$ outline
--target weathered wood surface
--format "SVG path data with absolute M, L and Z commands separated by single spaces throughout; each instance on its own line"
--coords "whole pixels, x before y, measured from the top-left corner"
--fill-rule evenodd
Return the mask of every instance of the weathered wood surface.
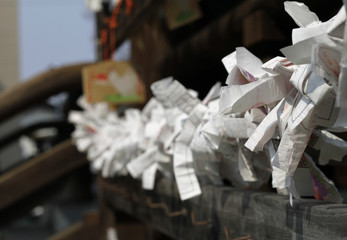
M 150 224 L 157 229 L 176 239 L 256 239 L 301 239 L 306 240 L 341 239 L 347 236 L 347 204 L 334 204 L 311 199 L 295 200 L 292 207 L 289 203 L 288 198 L 277 194 L 235 189 L 228 187 L 222 187 L 206 186 L 202 187 L 202 195 L 193 199 L 181 202 L 178 196 L 176 187 L 174 183 L 165 179 L 159 180 L 154 192 L 142 190 L 140 182 L 127 178 L 117 178 L 111 181 L 100 179 L 99 184 L 103 191 L 104 197 L 114 209 L 122 211 Z
M 134 8 L 129 16 L 123 13 L 119 18 L 119 26 L 116 31 L 117 41 L 117 46 L 123 43 L 126 39 L 131 37 L 133 33 L 142 27 L 144 22 L 161 6 L 164 0 L 135 0 L 134 3 Z
M 49 97 L 64 91 L 67 92 L 82 89 L 82 78 L 81 69 L 88 64 L 78 64 L 76 65 L 72 65 L 50 70 L 34 77 L 26 82 L 20 84 L 13 88 L 1 93 L 0 96 L 0 122 L 27 108 L 39 103 L 42 102 Z
M 198 70 L 200 68 L 194 67 L 195 62 L 202 62 L 202 60 L 215 61 L 219 62 L 222 57 L 231 52 L 237 47 L 242 45 L 242 21 L 250 14 L 258 9 L 265 8 L 269 11 L 278 11 L 283 1 L 265 0 L 248 0 L 243 2 L 231 9 L 223 16 L 222 16 L 208 25 L 203 29 L 173 49 L 168 54 L 165 60 L 162 62 L 163 68 L 174 59 L 183 67 L 188 63 L 187 69 Z
M 31 133 L 35 131 L 36 130 L 44 128 L 53 128 L 62 130 L 64 129 L 65 130 L 69 127 L 69 123 L 65 121 L 61 120 L 57 120 L 55 121 L 45 121 L 36 123 L 22 128 L 16 129 L 16 131 L 4 136 L 1 136 L 0 141 L 0 149 L 3 148 L 14 141 L 19 139 L 22 135 L 26 135 Z
M 79 152 L 71 142 L 70 140 L 67 140 L 59 144 L 50 150 L 29 161 L 25 162 L 7 173 L 0 175 L 0 210 L 1 210 L 13 204 L 37 190 L 46 185 L 53 182 L 63 175 L 88 163 L 85 155 Z
M 83 220 L 76 223 L 64 230 L 48 238 L 47 240 L 75 240 L 79 239 L 88 240 L 97 240 L 99 239 L 100 231 L 99 213 L 97 212 L 92 212 L 84 214 Z
M 143 27 L 143 23 L 157 11 L 164 1 L 165 0 L 133 0 L 133 7 L 129 15 L 126 14 L 125 0 L 122 4 L 119 12 L 117 18 L 117 28 L 110 30 L 115 31 L 116 39 L 115 43 L 117 48 L 126 40 L 131 38 L 133 34 Z M 98 47 L 97 51 L 99 60 L 105 59 L 104 52 L 108 53 L 106 58 L 109 58 L 113 53 L 110 52 L 112 47 L 110 45 L 110 35 L 113 33 L 108 33 L 106 39 L 106 44 L 102 42 L 101 29 L 105 28 L 109 28 L 108 24 L 106 19 L 108 18 L 110 14 L 107 7 L 107 10 L 97 13 L 97 26 L 98 30 L 97 34 L 98 40 Z

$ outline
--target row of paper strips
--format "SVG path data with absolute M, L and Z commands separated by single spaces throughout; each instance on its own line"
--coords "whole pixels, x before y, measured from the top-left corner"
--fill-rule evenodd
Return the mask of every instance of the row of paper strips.
M 322 200 L 339 202 L 343 200 L 335 186 L 319 169 L 304 149 L 310 149 L 319 153 L 318 163 L 325 166 L 330 160 L 339 161 L 347 154 L 347 142 L 336 136 L 335 132 L 343 132 L 347 130 L 347 51 L 346 11 L 344 6 L 331 20 L 323 22 L 301 2 L 284 2 L 285 9 L 300 27 L 293 30 L 293 45 L 280 49 L 285 57 L 276 57 L 265 63 L 241 46 L 221 60 L 229 74 L 226 81 L 226 87 L 217 82 L 202 101 L 197 97 L 197 93 L 187 89 L 175 79 L 167 78 L 154 83 L 150 86 L 154 96 L 141 111 L 136 109 L 128 109 L 122 118 L 109 109 L 106 103 L 90 105 L 82 97 L 78 104 L 85 110 L 70 112 L 69 121 L 75 124 L 76 128 L 72 136 L 79 151 L 86 152 L 94 171 L 100 171 L 103 177 L 110 177 L 130 174 L 133 178 L 142 179 L 143 189 L 153 189 L 155 184 L 155 175 L 158 170 L 166 177 L 176 180 L 181 200 L 185 200 L 201 194 L 200 184 L 223 184 L 222 179 L 228 179 L 235 188 L 256 188 L 267 182 L 272 176 L 272 186 L 281 193 L 290 195 L 290 200 L 310 195 Z

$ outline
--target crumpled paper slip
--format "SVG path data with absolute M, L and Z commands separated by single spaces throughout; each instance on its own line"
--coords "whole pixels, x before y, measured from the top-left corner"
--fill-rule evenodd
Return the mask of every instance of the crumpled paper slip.
M 343 157 L 347 154 L 347 142 L 333 134 L 327 131 L 323 130 L 314 130 L 314 132 L 310 140 L 310 145 L 315 149 L 320 150 L 319 157 L 319 164 L 324 165 L 328 164 L 330 160 L 338 161 L 341 162 Z
M 174 165 L 173 164 L 174 169 L 175 177 L 179 192 L 181 200 L 183 201 L 199 195 L 201 194 L 201 189 L 193 167 L 193 158 L 191 150 L 188 146 L 180 142 L 176 142 L 174 145 L 174 157 L 173 161 Z
M 111 177 L 117 175 L 123 175 L 126 171 L 125 167 L 127 163 L 135 157 L 136 157 L 139 151 L 138 147 L 140 139 L 139 139 L 142 134 L 136 134 L 136 124 L 129 120 L 129 123 L 127 120 L 126 122 L 133 126 L 133 130 L 135 131 L 135 134 L 130 131 L 132 130 L 124 131 L 118 131 L 116 135 L 111 138 L 112 142 L 107 149 L 103 150 L 103 152 L 97 160 L 99 161 L 93 166 L 98 170 L 101 170 L 102 176 L 105 177 Z M 100 141 L 105 141 L 105 137 L 100 136 L 102 137 Z M 126 135 L 121 134 L 125 133 Z
M 152 111 L 154 111 L 156 109 L 162 109 L 164 112 L 164 108 L 163 105 L 156 100 L 156 98 L 152 97 L 143 108 L 141 112 L 142 120 L 145 122 L 149 121 L 149 120 L 151 117 Z
M 159 136 L 163 130 L 166 124 L 166 121 L 164 117 L 164 111 L 153 111 L 152 118 L 145 124 L 144 131 L 144 136 L 148 141 L 147 147 L 150 146 L 155 145 L 159 138 Z
M 222 140 L 221 133 L 220 135 L 220 130 L 218 126 L 218 121 L 219 120 L 215 121 L 215 118 L 212 118 L 204 124 L 201 129 L 201 135 L 205 137 L 207 141 L 206 143 L 214 150 L 217 150 Z
M 216 152 L 218 145 L 214 147 L 210 145 L 209 139 L 204 136 L 202 129 L 205 125 L 209 123 L 211 118 L 215 117 L 218 113 L 219 95 L 219 91 L 217 91 L 214 100 L 207 101 L 207 107 L 202 110 L 204 113 L 200 123 L 197 127 L 192 140 L 190 146 L 192 150 L 194 162 L 194 168 L 199 179 L 205 183 L 211 183 L 215 185 L 221 185 L 222 181 L 219 168 L 220 168 L 221 155 L 217 152 Z M 221 87 L 218 83 L 212 87 L 210 91 L 205 98 L 205 99 L 209 97 L 210 93 L 215 90 L 216 86 Z
M 139 110 L 131 109 L 126 110 L 124 119 L 122 119 L 109 110 L 108 106 L 104 103 L 92 105 L 88 104 L 82 97 L 78 102 L 81 107 L 86 111 L 80 112 L 72 111 L 68 119 L 78 125 L 72 135 L 78 149 L 87 152 L 87 157 L 92 163 L 92 169 L 96 171 L 101 171 L 102 176 L 106 177 L 110 177 L 118 174 L 122 174 L 126 173 L 125 164 L 138 154 L 138 143 L 143 139 L 143 127 L 141 117 Z
M 273 164 L 274 157 L 276 154 L 279 142 L 278 138 L 274 140 L 270 140 L 267 144 L 268 152 L 270 160 L 271 158 L 272 176 L 272 187 L 277 189 L 278 192 L 283 192 L 282 189 L 288 189 L 285 187 L 286 176 L 286 172 L 283 170 L 275 166 L 274 162 Z
M 344 30 L 346 18 L 346 11 L 345 6 L 342 6 L 338 13 L 332 18 L 328 21 L 331 22 L 331 23 L 327 31 L 329 35 L 330 36 L 336 39 L 340 39 L 339 40 L 343 39 L 344 35 Z
M 256 153 L 251 151 L 244 146 L 247 139 L 237 139 L 239 152 L 239 158 L 238 160 L 240 173 L 244 182 L 250 182 L 253 188 L 258 188 L 263 184 L 268 182 L 270 176 L 272 171 L 268 149 L 266 148 L 261 152 Z
M 182 85 L 177 81 L 171 78 L 167 78 L 154 83 L 150 86 L 154 95 L 160 103 L 164 102 L 163 106 L 166 108 L 171 108 L 176 107 L 184 113 L 188 114 L 188 116 L 185 120 L 176 139 L 172 142 L 173 146 L 173 165 L 175 177 L 181 200 L 185 200 L 201 194 L 200 186 L 193 165 L 193 154 L 190 145 L 196 130 L 199 125 L 200 124 L 207 109 L 196 96 L 197 95 L 191 93 Z
M 347 49 L 347 24 L 345 24 L 344 33 L 343 48 L 342 48 L 340 65 L 341 67 L 339 77 L 339 87 L 337 91 L 337 101 L 336 105 L 342 108 L 347 109 Z
M 306 88 L 307 81 L 308 77 L 311 73 L 311 65 L 307 64 L 302 64 L 304 65 L 299 65 L 294 71 L 292 75 L 289 80 L 301 94 L 304 94 L 304 91 Z
M 151 98 L 141 112 L 142 120 L 144 123 L 144 137 L 142 142 L 140 142 L 140 148 L 145 150 L 155 145 L 159 142 L 165 145 L 163 150 L 168 150 L 169 147 L 174 138 L 174 123 L 179 115 L 184 114 L 176 108 L 165 109 L 161 103 L 154 98 Z
M 325 22 L 323 22 L 319 21 L 317 16 L 316 15 L 316 20 L 305 26 L 301 26 L 298 24 L 301 27 L 293 29 L 292 35 L 292 39 L 293 43 L 294 44 L 319 35 L 323 33 L 327 33 L 329 36 L 334 38 L 334 40 L 342 39 L 344 30 L 343 32 L 344 23 L 346 19 L 346 13 L 344 8 L 341 8 L 339 12 L 332 18 Z
M 337 100 L 336 104 L 337 106 L 342 108 L 347 109 L 347 63 L 343 62 L 342 64 L 341 62 L 341 71 L 339 77 L 339 87 L 337 93 Z M 345 54 L 344 52 L 343 54 Z
M 104 177 L 126 174 L 136 178 L 141 178 L 144 189 L 154 189 L 155 173 L 159 170 L 169 177 L 172 167 L 181 199 L 185 200 L 201 194 L 200 182 L 220 184 L 222 178 L 230 180 L 232 185 L 243 188 L 250 187 L 257 187 L 267 181 L 272 170 L 272 184 L 280 193 L 284 188 L 290 192 L 290 199 L 314 193 L 316 198 L 340 202 L 341 198 L 332 182 L 324 176 L 304 152 L 307 145 L 320 151 L 319 160 L 323 165 L 331 159 L 341 160 L 347 150 L 346 142 L 331 133 L 346 131 L 347 127 L 346 83 L 345 78 L 347 70 L 346 44 L 347 34 L 342 32 L 346 25 L 346 13 L 344 8 L 339 11 L 337 15 L 326 22 L 321 22 L 304 4 L 296 2 L 285 2 L 286 10 L 300 27 L 293 30 L 293 45 L 282 49 L 286 57 L 276 57 L 265 63 L 244 48 L 238 48 L 222 60 L 228 74 L 226 82 L 228 86 L 224 87 L 217 83 L 201 102 L 197 97 L 197 92 L 189 90 L 172 78 L 167 78 L 154 83 L 151 88 L 155 97 L 149 101 L 141 113 L 135 110 L 126 111 L 122 118 L 110 111 L 105 104 L 90 105 L 82 99 L 78 101 L 85 112 L 71 112 L 70 121 L 76 125 L 76 129 L 72 135 L 78 149 L 86 152 L 94 169 L 101 172 Z
M 226 69 L 229 74 L 226 81 L 226 85 L 239 85 L 244 84 L 255 81 L 261 78 L 266 72 L 261 68 L 262 64 L 263 64 L 261 60 L 254 55 L 245 48 L 243 47 L 238 47 L 234 52 L 228 55 L 222 59 L 222 61 Z
M 277 57 L 274 58 L 268 61 L 262 65 L 262 68 L 267 72 L 273 74 L 277 74 L 281 75 L 287 79 L 290 79 L 293 72 L 298 66 L 294 64 L 287 59 L 286 58 L 277 56 Z
M 194 168 L 197 176 L 200 178 L 198 179 L 204 178 L 215 185 L 221 184 L 221 180 L 219 172 L 219 166 L 220 160 L 218 154 L 209 145 L 206 138 L 201 134 L 201 129 L 204 124 L 200 124 L 196 129 L 192 140 L 190 146 L 192 152 Z
M 137 109 L 127 109 L 125 112 L 125 118 L 123 122 L 123 128 L 125 124 L 125 126 L 128 131 L 128 133 L 125 133 L 129 138 L 134 140 L 136 141 L 140 141 L 143 139 L 144 135 L 144 130 L 143 132 L 144 127 L 141 116 L 141 112 Z
M 296 24 L 300 27 L 305 27 L 313 23 L 318 22 L 319 22 L 319 19 L 317 15 L 309 10 L 309 8 L 304 4 L 299 2 L 293 1 L 285 1 L 284 4 L 285 11 L 292 17 Z
M 327 88 L 321 88 L 317 87 L 316 89 L 312 91 L 308 94 L 313 99 L 310 99 L 305 96 L 301 95 L 300 99 L 294 107 L 292 114 L 288 121 L 287 127 L 284 132 L 279 145 L 278 150 L 274 157 L 273 161 L 273 165 L 287 172 L 288 177 L 293 175 L 300 160 L 303 154 L 311 134 L 313 130 L 316 126 L 314 120 L 317 115 L 314 113 L 317 108 L 322 101 L 323 103 L 325 98 L 328 94 Z M 280 187 L 290 187 L 288 185 Z M 286 184 L 290 183 L 288 180 Z M 323 86 L 318 84 L 317 86 Z
M 178 188 L 181 200 L 185 200 L 201 194 L 200 184 L 199 183 L 194 169 L 193 160 L 193 156 L 192 151 L 190 147 L 191 142 L 194 136 L 196 129 L 201 122 L 206 109 L 205 105 L 198 104 L 189 115 L 182 128 L 181 132 L 178 136 L 174 144 L 173 159 L 174 172 L 176 181 Z
M 216 82 L 218 83 L 214 83 L 216 84 L 210 89 L 208 93 L 202 101 L 202 104 L 207 105 L 212 101 L 215 100 L 220 97 L 221 84 L 220 82 Z
M 273 178 L 273 186 L 279 188 L 289 188 L 289 192 L 295 197 L 299 197 L 297 190 L 293 184 L 293 176 L 304 151 L 313 129 L 318 126 L 323 127 L 328 127 L 332 129 L 343 130 L 344 112 L 334 106 L 335 97 L 334 94 L 338 88 L 337 80 L 339 73 L 339 52 L 340 46 L 338 41 L 331 39 L 332 32 L 338 38 L 338 29 L 345 18 L 345 14 L 340 11 L 336 17 L 325 23 L 321 23 L 316 15 L 308 10 L 308 8 L 302 4 L 290 2 L 286 2 L 286 9 L 302 29 L 297 29 L 293 31 L 293 41 L 294 45 L 287 48 L 282 51 L 290 61 L 288 65 L 290 69 L 277 68 L 277 73 L 290 80 L 295 88 L 292 93 L 290 102 L 281 101 L 264 119 L 259 125 L 254 135 L 252 135 L 244 145 L 252 150 L 261 150 L 275 134 L 275 130 L 279 127 L 280 141 L 277 151 L 272 153 Z M 275 66 L 284 67 L 279 64 L 282 59 L 273 59 L 263 65 L 263 69 L 274 75 Z M 291 63 L 305 63 L 306 65 L 295 66 Z
M 247 149 L 244 146 L 245 141 L 243 140 L 237 139 L 239 151 L 238 156 L 238 161 L 239 165 L 240 173 L 244 181 L 249 182 L 254 182 L 258 180 L 256 176 L 255 170 L 253 168 L 251 160 L 252 158 L 252 152 L 251 152 Z
M 208 122 L 203 126 L 200 132 L 203 136 L 204 134 L 207 139 L 212 145 L 215 150 L 218 147 L 219 143 L 222 139 L 231 138 L 238 138 L 245 139 L 249 137 L 254 132 L 257 127 L 256 123 L 252 123 L 251 118 L 235 118 L 227 116 L 220 116 L 212 116 Z
M 87 152 L 90 160 L 100 154 L 100 149 L 104 149 L 100 146 L 94 146 L 97 140 L 96 133 L 99 132 L 101 127 L 105 122 L 101 119 L 107 115 L 107 109 L 104 104 L 100 104 L 93 106 L 89 105 L 83 98 L 78 99 L 78 103 L 86 112 L 82 112 L 72 111 L 68 119 L 69 121 L 78 125 L 78 126 L 72 136 L 75 136 L 75 140 L 77 148 L 83 151 L 90 149 L 92 150 Z M 104 145 L 110 144 L 109 142 Z
M 346 126 L 347 118 L 347 109 L 340 108 L 336 108 L 332 110 L 334 111 L 338 111 L 336 119 L 333 125 L 328 127 L 327 130 L 331 132 L 346 132 L 347 130 L 347 124 Z M 335 102 L 336 104 L 336 101 Z
M 326 83 L 321 76 L 311 71 L 315 69 L 310 67 L 312 65 L 300 65 L 294 72 L 290 80 L 292 83 L 300 92 L 302 94 L 309 98 L 316 106 L 312 123 L 317 126 L 324 127 L 328 127 L 337 131 L 346 123 L 343 123 L 346 119 L 343 111 L 335 107 L 335 101 L 336 96 L 333 88 Z M 324 95 L 324 98 L 321 97 Z
M 245 139 L 249 137 L 255 130 L 257 126 L 256 124 L 252 123 L 250 119 L 248 118 L 231 118 L 222 116 L 217 119 L 221 122 L 222 126 L 223 124 L 222 128 L 225 129 L 222 135 L 223 137 L 228 138 L 236 138 Z
M 227 70 L 232 69 L 228 77 L 227 82 L 229 86 L 221 88 L 220 106 L 219 113 L 226 114 L 248 111 L 250 109 L 258 107 L 263 107 L 264 105 L 273 103 L 285 97 L 293 87 L 289 81 L 292 73 L 296 68 L 293 63 L 284 58 L 277 57 L 263 64 L 263 63 L 246 49 L 244 48 L 237 48 L 235 52 L 227 56 L 226 59 L 235 58 L 235 61 L 223 61 Z M 272 94 L 268 94 L 268 89 L 272 89 Z
M 167 123 L 166 127 L 166 131 L 162 131 L 159 137 L 159 142 L 163 144 L 163 146 L 165 153 L 173 155 L 173 145 L 174 141 L 180 133 L 182 129 L 183 122 L 187 119 L 188 115 L 184 113 L 177 108 L 173 108 L 171 109 L 166 109 L 165 114 L 166 121 Z
M 270 111 L 248 139 L 245 144 L 245 146 L 252 151 L 259 152 L 257 151 L 262 151 L 265 145 L 270 139 L 275 138 L 281 137 L 287 125 L 288 120 L 292 113 L 294 102 L 297 96 L 297 90 L 292 88 L 292 91 L 283 99 Z M 278 131 L 275 130 L 278 128 Z
M 151 88 L 153 94 L 158 102 L 165 108 L 170 108 L 174 107 L 173 103 L 171 98 L 169 98 L 170 92 L 168 88 L 169 88 L 174 80 L 173 77 L 169 77 L 165 78 L 156 82 L 152 83 Z
M 128 163 L 126 167 L 129 172 L 133 178 L 138 178 L 145 170 L 147 168 L 155 162 L 155 157 L 158 152 L 159 151 L 157 146 L 153 146 L 153 147 L 147 150 L 142 154 L 138 156 L 129 163 Z
M 154 177 L 149 174 L 154 173 L 158 170 L 164 171 L 166 176 L 170 176 L 165 166 L 171 162 L 171 158 L 166 154 L 171 146 L 174 139 L 177 135 L 174 122 L 179 121 L 179 119 L 182 115 L 186 117 L 187 115 L 181 112 L 178 108 L 174 107 L 167 109 L 166 110 L 159 101 L 154 98 L 153 97 L 144 108 L 141 114 L 141 118 L 143 122 L 143 132 L 144 134 L 142 140 L 139 145 L 143 152 L 131 160 L 127 165 L 127 168 L 131 176 L 138 179 L 142 175 L 143 185 L 146 189 L 154 188 Z M 171 101 L 166 101 L 167 106 L 172 106 Z M 161 149 L 161 143 L 164 148 Z M 178 127 L 180 132 L 181 128 L 182 127 Z M 164 150 L 163 154 L 161 150 Z M 117 162 L 122 162 L 118 160 Z
M 326 22 L 322 23 L 317 23 L 307 27 L 297 28 L 293 29 L 292 34 L 292 40 L 293 44 L 296 44 L 303 41 L 320 35 L 323 33 L 327 33 L 329 28 L 331 24 L 330 22 Z
M 275 75 L 273 76 L 269 76 L 260 80 L 242 85 L 234 85 L 226 87 L 222 87 L 221 93 L 220 104 L 220 108 L 219 110 L 221 114 L 226 114 L 242 112 L 248 111 L 249 109 L 265 105 L 282 99 L 289 93 L 293 86 L 291 85 L 289 81 L 279 75 Z M 271 90 L 271 94 L 267 93 L 270 88 Z
M 240 188 L 244 189 L 249 187 L 251 183 L 243 181 L 238 164 L 239 166 L 238 159 L 238 145 L 236 139 L 234 139 L 233 143 L 229 142 L 227 143 L 222 141 L 219 146 L 218 148 L 218 152 L 221 156 L 220 167 L 220 172 L 221 178 L 229 180 L 232 185 L 238 188 Z
M 130 161 L 137 157 L 140 151 L 138 145 L 139 145 L 137 141 L 130 141 L 125 145 L 124 143 L 124 147 L 120 149 L 119 153 L 115 154 L 113 161 L 112 168 L 112 177 L 116 175 L 127 175 L 128 173 L 126 166 Z
M 142 185 L 143 189 L 149 190 L 153 190 L 155 185 L 155 180 L 156 172 L 158 168 L 158 164 L 155 162 L 154 162 L 143 172 L 142 177 Z
M 333 38 L 333 40 L 340 41 L 343 37 L 343 33 L 344 23 L 346 19 L 346 13 L 344 9 L 345 8 L 341 8 L 337 14 L 326 22 L 316 21 L 315 21 L 310 24 L 306 26 L 294 29 L 293 28 L 292 36 L 293 44 L 307 39 L 312 37 L 317 36 L 323 33 L 327 33 L 329 36 Z
M 285 2 L 285 10 L 291 15 L 294 20 L 301 28 L 293 29 L 292 35 L 293 45 L 281 49 L 281 51 L 288 59 L 297 64 L 307 64 L 326 57 L 324 53 L 320 53 L 317 58 L 314 52 L 317 52 L 315 45 L 320 45 L 330 49 L 336 49 L 338 52 L 341 47 L 341 45 L 344 23 L 346 19 L 346 12 L 342 9 L 331 19 L 326 22 L 320 22 L 316 15 L 308 10 L 307 6 L 301 3 L 293 2 Z M 329 78 L 329 73 L 325 75 Z M 333 60 L 328 58 L 326 61 Z M 318 47 L 319 50 L 322 47 Z
M 332 86 L 336 93 L 338 90 L 338 80 L 340 72 L 341 50 L 338 46 L 334 48 L 327 46 L 324 44 L 317 44 L 312 47 L 312 60 L 313 71 L 323 78 L 328 84 Z
M 234 137 L 237 135 L 227 135 L 225 131 L 230 129 L 223 128 L 223 122 L 220 117 L 216 116 L 208 121 L 201 129 L 200 135 L 204 137 L 206 140 L 205 144 L 211 148 L 216 156 L 215 160 L 220 166 L 220 173 L 218 174 L 220 178 L 226 178 L 236 185 L 243 188 L 249 185 L 249 182 L 258 182 L 254 187 L 258 186 L 262 183 L 262 179 L 258 179 L 256 173 L 253 168 L 254 162 L 260 159 L 243 147 L 245 140 L 247 136 L 242 136 L 248 132 L 238 132 L 234 129 L 231 131 L 237 133 L 238 138 L 239 136 L 245 137 L 244 139 L 238 139 Z M 247 121 L 244 117 L 235 120 Z M 271 167 L 267 167 L 267 172 L 270 173 Z M 264 168 L 259 163 L 257 167 Z M 230 176 L 226 173 L 230 170 Z M 269 163 L 269 159 L 267 158 L 267 162 Z M 211 164 L 208 166 L 216 166 Z M 235 119 L 234 117 L 229 119 Z M 212 161 L 208 162 L 212 164 Z
M 343 199 L 332 181 L 326 177 L 322 171 L 317 167 L 311 158 L 311 157 L 306 154 L 303 156 L 306 158 L 308 167 L 310 169 L 313 186 L 315 194 L 315 198 L 320 200 L 336 202 L 341 203 L 343 202 Z
M 112 177 L 116 175 L 122 175 L 125 171 L 125 167 L 127 163 L 131 160 L 136 157 L 138 150 L 138 142 L 131 141 L 130 139 L 124 139 L 123 141 L 117 144 L 114 144 L 107 150 L 105 152 L 102 156 L 103 157 L 102 162 L 102 166 L 101 172 L 102 176 L 106 178 L 108 177 Z M 101 169 L 97 169 L 95 170 L 99 170 Z
M 263 121 L 266 116 L 267 113 L 265 109 L 263 108 L 254 108 L 250 110 L 250 115 L 251 121 L 252 123 L 256 123 L 258 124 Z
M 200 100 L 195 97 L 181 84 L 177 80 L 173 80 L 173 78 L 167 78 L 162 80 L 155 82 L 151 85 L 152 92 L 158 100 L 165 108 L 169 108 L 175 106 L 185 113 L 188 114 L 193 110 L 196 105 L 200 103 Z
M 127 168 L 132 177 L 137 178 L 141 177 L 146 182 L 142 183 L 149 189 L 152 185 L 154 180 L 149 175 L 149 173 L 155 173 L 157 169 L 163 169 L 159 167 L 162 164 L 167 164 L 169 160 L 166 155 L 162 154 L 159 149 L 160 145 L 158 144 L 164 144 L 164 150 L 168 150 L 165 147 L 171 147 L 166 145 L 171 145 L 176 133 L 173 125 L 171 121 L 175 122 L 177 118 L 184 114 L 176 108 L 165 109 L 161 103 L 155 99 L 151 99 L 142 111 L 141 118 L 143 122 L 143 137 L 139 145 L 144 152 L 139 155 L 127 164 Z M 165 102 L 172 107 L 170 101 Z M 166 118 L 170 115 L 170 120 Z M 154 171 L 154 165 L 157 166 Z M 141 175 L 145 174 L 145 176 Z
M 271 168 L 269 158 L 265 156 L 266 167 L 259 163 L 257 167 L 257 172 L 253 167 L 255 161 L 256 163 L 259 156 L 244 148 L 244 142 L 258 126 L 252 122 L 257 118 L 261 119 L 265 117 L 264 110 L 257 108 L 253 108 L 259 111 L 252 114 L 250 112 L 234 114 L 230 114 L 226 116 L 220 115 L 217 113 L 211 114 L 209 119 L 204 123 L 201 129 L 201 134 L 206 140 L 206 144 L 212 148 L 219 157 L 220 164 L 227 166 L 233 166 L 239 169 L 235 172 L 239 177 L 232 180 L 243 186 L 248 186 L 251 181 L 253 186 L 256 187 L 267 181 L 270 174 Z M 233 138 L 236 143 L 237 141 L 236 150 L 230 160 L 230 153 L 225 154 L 224 150 L 220 151 L 220 146 L 231 143 Z M 261 69 L 262 64 L 260 60 L 258 68 Z M 236 163 L 231 159 L 235 157 Z M 223 101 L 221 98 L 219 102 Z M 258 174 L 260 178 L 257 177 Z
M 278 119 L 277 114 L 279 109 L 281 112 L 284 108 L 284 100 L 283 100 L 279 103 L 278 103 L 276 107 L 270 111 L 270 112 L 258 126 L 253 133 L 248 139 L 245 143 L 245 147 L 246 147 L 250 150 L 255 152 L 262 151 L 265 144 L 274 136 L 276 128 L 277 128 Z
M 288 119 L 288 126 L 285 130 L 281 138 L 277 153 L 272 161 L 275 166 L 285 171 L 292 176 L 300 159 L 306 147 L 308 140 L 313 129 L 309 124 L 313 110 L 314 104 L 309 100 L 305 97 L 303 95 L 298 103 L 294 108 L 292 116 Z
M 72 134 L 72 139 L 73 139 L 76 146 L 79 151 L 84 152 L 91 146 L 92 142 L 92 135 L 94 135 L 83 126 L 86 122 L 86 119 L 83 113 L 78 111 L 72 111 L 69 113 L 68 120 L 69 122 L 74 124 L 77 126 Z
M 312 51 L 312 47 L 316 44 L 321 44 L 325 45 L 329 47 L 336 48 L 337 46 L 335 42 L 329 37 L 327 33 L 322 33 L 322 34 L 312 37 L 302 41 L 298 42 L 293 45 L 280 49 L 280 50 L 284 55 L 287 58 L 292 62 L 296 64 L 309 64 L 311 61 Z

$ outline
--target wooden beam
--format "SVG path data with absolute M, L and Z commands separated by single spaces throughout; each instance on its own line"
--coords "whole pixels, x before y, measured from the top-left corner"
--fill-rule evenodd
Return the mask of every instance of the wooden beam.
M 6 146 L 14 141 L 19 139 L 22 135 L 27 135 L 35 131 L 36 130 L 44 128 L 54 128 L 60 130 L 64 130 L 66 131 L 68 127 L 72 128 L 72 127 L 68 122 L 61 120 L 55 120 L 57 121 L 53 121 L 39 122 L 22 128 L 16 129 L 16 131 L 9 134 L 1 137 L 0 140 L 0 149 L 4 148 Z
M 250 14 L 243 19 L 243 45 L 248 48 L 256 44 L 261 43 L 265 41 L 270 41 L 275 42 L 273 41 L 285 42 L 285 37 L 279 28 L 276 26 L 275 21 L 266 11 L 262 9 L 263 10 L 258 10 Z
M 214 21 L 201 30 L 168 53 L 165 60 L 161 63 L 164 70 L 173 58 L 179 66 L 184 68 L 189 68 L 193 71 L 200 68 L 195 67 L 197 62 L 197 61 L 202 62 L 201 60 L 215 61 L 220 62 L 221 57 L 222 57 L 234 50 L 235 46 L 242 46 L 242 23 L 243 19 L 253 12 L 263 7 L 267 6 L 269 2 L 273 3 L 273 8 L 281 4 L 280 0 L 278 4 L 276 1 L 260 0 L 248 0 L 242 2 L 234 8 L 230 9 L 227 13 Z M 185 69 L 181 72 L 190 72 Z M 188 67 L 184 66 L 188 64 Z
M 82 221 L 78 221 L 80 222 L 75 223 L 64 230 L 48 238 L 47 240 L 66 240 L 83 239 L 87 239 L 81 236 L 83 236 L 83 232 L 85 228 Z
M 117 178 L 112 180 L 105 180 L 98 186 L 104 190 L 104 197 L 113 208 L 133 216 L 149 224 L 154 228 L 176 239 L 229 239 L 282 239 L 286 240 L 295 239 L 341 239 L 347 235 L 346 223 L 347 219 L 347 205 L 330 203 L 311 199 L 294 200 L 292 207 L 287 197 L 278 195 L 274 193 L 269 193 L 237 189 L 230 187 L 202 186 L 202 195 L 186 201 L 180 201 L 177 191 L 176 184 L 168 179 L 157 179 L 155 191 L 146 191 L 142 189 L 140 182 L 129 178 Z
M 5 208 L 0 210 L 0 216 L 6 216 L 6 218 L 0 218 L 0 228 L 3 228 L 4 226 L 8 226 L 11 222 L 24 217 L 34 208 L 37 206 L 42 205 L 49 201 L 62 191 L 66 185 L 73 174 L 78 173 L 79 169 L 76 170 L 63 175 L 58 179 L 53 182 L 48 184 L 24 197 L 9 206 Z
M 72 225 L 66 229 L 58 233 L 53 236 L 48 238 L 47 240 L 74 240 L 78 239 L 89 240 L 97 240 L 102 238 L 99 238 L 99 213 L 95 211 L 84 214 L 83 220 L 76 223 Z
M 128 16 L 124 14 L 120 16 L 119 23 L 119 29 L 118 27 L 116 32 L 117 40 L 117 46 L 118 46 L 123 43 L 126 39 L 130 38 L 131 35 L 143 26 L 143 24 L 146 20 L 148 18 L 161 6 L 164 1 L 165 0 L 136 0 L 135 2 L 134 0 L 134 5 L 133 12 Z
M 67 173 L 87 163 L 85 155 L 79 152 L 75 147 L 70 140 L 66 140 L 48 151 L 31 160 L 27 161 L 10 171 L 0 176 L 0 210 L 1 210 L 15 203 L 33 192 L 50 183 Z
M 27 108 L 39 103 L 45 100 L 49 97 L 64 91 L 68 92 L 71 91 L 75 91 L 81 89 L 82 83 L 82 78 L 81 69 L 88 64 L 78 64 L 76 65 L 72 65 L 50 70 L 34 77 L 28 81 L 20 84 L 13 88 L 1 93 L 0 96 L 0 122 Z
M 246 17 L 259 9 L 265 9 L 269 11 L 275 12 L 282 7 L 282 2 L 274 0 L 247 0 L 241 1 L 237 5 L 193 35 L 188 39 L 182 41 L 179 45 L 174 47 L 171 51 L 167 51 L 166 54 L 158 65 L 158 69 L 162 76 L 173 76 L 181 82 L 187 87 L 198 91 L 200 96 L 204 96 L 216 81 L 224 81 L 227 76 L 227 73 L 224 68 L 221 59 L 228 54 L 234 51 L 236 47 L 242 46 L 243 41 L 242 36 L 243 32 L 242 23 Z M 271 51 L 265 51 L 268 54 L 276 55 L 277 49 L 272 48 Z M 260 52 L 254 52 L 257 56 Z

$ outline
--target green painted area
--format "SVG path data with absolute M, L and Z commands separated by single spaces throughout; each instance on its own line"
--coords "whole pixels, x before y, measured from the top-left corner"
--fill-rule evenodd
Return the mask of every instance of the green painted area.
M 133 95 L 122 95 L 115 94 L 111 95 L 105 96 L 105 100 L 108 102 L 117 103 L 141 102 L 144 101 L 144 97 L 143 96 Z

